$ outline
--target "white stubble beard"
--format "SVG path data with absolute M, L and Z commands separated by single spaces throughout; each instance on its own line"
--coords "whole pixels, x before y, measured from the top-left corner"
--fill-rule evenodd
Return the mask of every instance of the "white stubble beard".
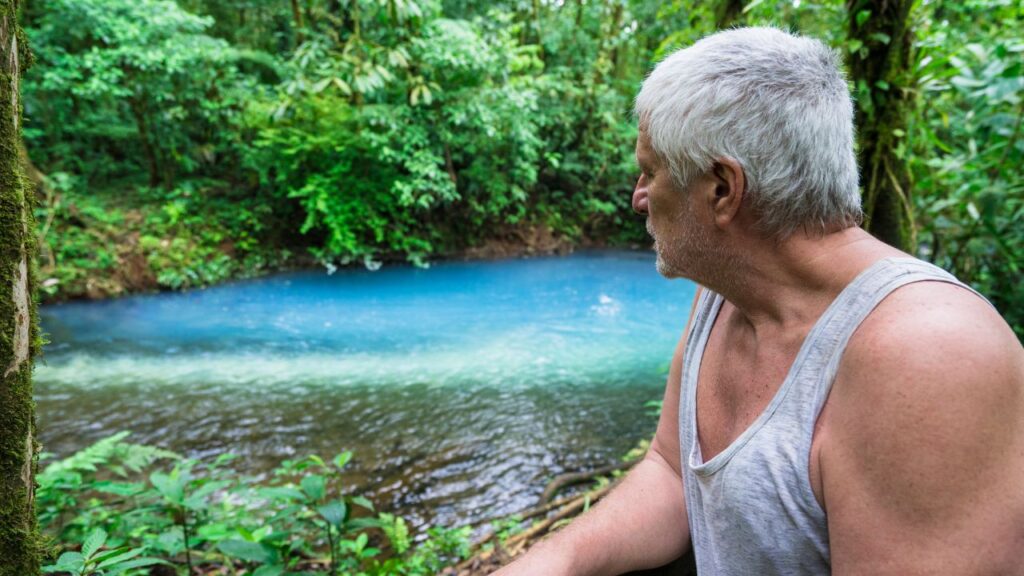
M 709 256 L 714 252 L 714 247 L 707 234 L 692 217 L 691 207 L 687 205 L 680 214 L 677 224 L 681 227 L 683 233 L 668 241 L 660 241 L 654 233 L 649 216 L 646 221 L 646 229 L 648 233 L 654 240 L 654 248 L 657 256 L 656 265 L 657 271 L 663 276 L 670 279 L 677 278 L 688 278 L 693 279 L 693 273 L 700 268 L 700 262 L 690 262 L 696 258 L 705 261 L 713 260 Z M 684 260 L 678 263 L 673 262 L 673 257 Z M 684 256 L 691 253 L 690 257 Z

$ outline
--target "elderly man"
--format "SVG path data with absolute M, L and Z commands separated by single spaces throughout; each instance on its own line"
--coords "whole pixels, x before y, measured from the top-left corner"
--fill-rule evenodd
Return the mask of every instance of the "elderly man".
M 703 286 L 672 363 L 660 423 L 649 452 L 617 489 L 597 507 L 499 573 L 503 576 L 613 574 L 663 565 L 693 547 L 700 575 L 907 574 L 989 575 L 1024 574 L 1024 350 L 1002 318 L 983 298 L 943 271 L 879 242 L 856 226 L 861 217 L 849 92 L 836 54 L 818 41 L 760 27 L 716 33 L 663 60 L 644 83 L 635 105 L 641 127 L 635 153 L 641 171 L 632 206 L 646 216 L 663 276 L 690 278 Z

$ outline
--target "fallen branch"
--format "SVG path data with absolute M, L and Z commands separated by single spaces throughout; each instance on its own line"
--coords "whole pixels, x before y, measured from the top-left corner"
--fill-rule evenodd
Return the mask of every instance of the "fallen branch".
M 604 476 L 620 470 L 631 468 L 638 461 L 634 461 L 624 462 L 603 467 L 593 471 L 563 474 L 556 477 L 547 485 L 541 497 L 541 503 L 546 503 L 552 500 L 556 493 L 564 487 L 589 481 L 601 476 Z

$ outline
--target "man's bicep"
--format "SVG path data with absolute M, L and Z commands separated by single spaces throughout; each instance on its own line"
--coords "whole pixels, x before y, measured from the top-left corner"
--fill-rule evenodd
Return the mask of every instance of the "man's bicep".
M 885 330 L 876 331 L 868 324 L 868 336 L 850 345 L 831 395 L 821 458 L 823 494 L 828 516 L 834 574 L 999 574 L 1024 518 L 1022 406 L 1019 366 L 1011 351 L 979 334 L 951 333 L 948 323 L 958 324 L 958 318 L 938 316 L 938 322 L 885 322 L 884 314 L 873 321 Z

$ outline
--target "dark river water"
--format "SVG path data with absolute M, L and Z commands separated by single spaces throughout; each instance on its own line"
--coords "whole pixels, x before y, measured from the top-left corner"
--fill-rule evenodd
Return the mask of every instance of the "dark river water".
M 44 450 L 63 456 L 121 430 L 131 431 L 130 441 L 156 445 L 201 458 L 229 451 L 240 455 L 237 465 L 252 473 L 266 472 L 284 459 L 316 453 L 326 457 L 347 449 L 354 451 L 348 482 L 385 509 L 402 513 L 416 526 L 428 522 L 455 526 L 520 511 L 535 504 L 548 479 L 557 474 L 612 463 L 654 430 L 656 422 L 643 403 L 660 398 L 671 353 L 686 321 L 694 285 L 660 278 L 650 253 L 600 251 L 569 256 L 493 262 L 443 263 L 424 269 L 396 265 L 376 271 L 356 270 L 295 272 L 196 291 L 47 306 L 40 313 L 50 341 L 36 370 L 38 414 Z

